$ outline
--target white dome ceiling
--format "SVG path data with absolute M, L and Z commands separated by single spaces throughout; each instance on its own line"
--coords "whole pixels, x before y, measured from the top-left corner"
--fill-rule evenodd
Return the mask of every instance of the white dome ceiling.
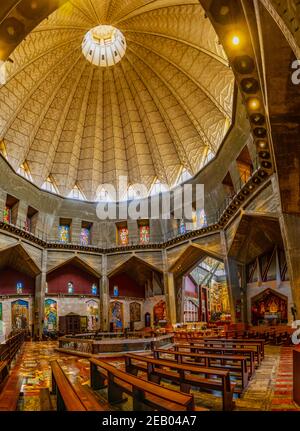
M 41 187 L 49 176 L 54 180 L 60 194 L 67 196 L 76 185 L 88 200 L 95 200 L 97 187 L 103 183 L 116 184 L 119 176 L 127 175 L 129 183 L 144 183 L 149 189 L 156 179 L 173 187 L 183 167 L 194 176 L 207 161 L 208 155 L 217 151 L 231 122 L 232 114 L 234 77 L 212 26 L 198 1 L 155 0 L 71 0 L 36 27 L 16 49 L 7 65 L 8 81 L 0 90 L 0 140 L 4 142 L 6 156 L 16 172 L 25 161 L 34 183 Z M 82 54 L 82 42 L 87 32 L 100 24 L 112 25 L 121 31 L 126 39 L 127 47 L 125 55 L 119 63 L 108 68 L 93 66 Z

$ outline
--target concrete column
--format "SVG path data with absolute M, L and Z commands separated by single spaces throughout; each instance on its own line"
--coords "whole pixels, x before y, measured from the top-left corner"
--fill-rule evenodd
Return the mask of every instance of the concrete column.
M 234 259 L 229 257 L 228 254 L 226 239 L 225 234 L 222 230 L 220 234 L 221 238 L 221 242 L 223 249 L 223 253 L 225 257 L 224 260 L 224 264 L 226 275 L 229 299 L 230 309 L 232 321 L 234 323 L 236 323 L 236 301 L 241 299 L 241 292 L 239 282 L 238 270 L 237 263 Z
M 109 288 L 109 280 L 107 274 L 107 256 L 103 254 L 102 259 L 102 275 L 100 283 L 100 327 L 102 331 L 108 331 L 109 329 L 109 305 L 110 301 Z
M 34 337 L 40 340 L 42 339 L 44 320 L 44 308 L 46 285 L 47 263 L 47 250 L 42 250 L 42 272 L 36 278 L 35 290 L 34 313 L 33 319 L 34 325 Z
M 300 245 L 299 241 L 300 235 L 300 216 L 295 214 L 288 214 L 282 213 L 279 218 L 280 225 L 283 239 L 286 256 L 289 277 L 290 281 L 293 300 L 297 313 L 296 312 L 297 319 L 300 319 Z M 288 310 L 290 316 L 290 310 Z
M 21 228 L 24 228 L 25 226 L 27 215 L 28 210 L 28 206 L 23 200 L 19 201 L 18 206 L 17 218 L 16 225 Z
M 167 254 L 166 250 L 162 250 L 162 256 L 164 272 L 163 271 L 164 290 L 166 302 L 166 306 L 168 319 L 171 324 L 175 324 L 177 322 L 176 303 L 176 292 L 175 287 L 174 274 L 168 271 L 168 261 Z
M 2 190 L 0 190 L 0 221 L 3 221 L 4 209 L 6 205 L 6 200 L 7 196 L 6 192 L 5 192 Z
M 82 221 L 80 219 L 74 218 L 72 219 L 71 234 L 71 241 L 75 243 L 80 244 L 81 225 Z

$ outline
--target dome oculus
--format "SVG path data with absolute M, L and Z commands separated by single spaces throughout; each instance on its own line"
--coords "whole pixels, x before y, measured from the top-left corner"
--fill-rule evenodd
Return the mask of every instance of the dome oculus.
M 114 27 L 109 25 L 100 25 L 90 30 L 85 36 L 82 45 L 82 51 L 86 59 L 94 65 L 101 67 L 109 67 L 114 65 L 121 61 L 126 51 L 126 40 L 121 31 Z

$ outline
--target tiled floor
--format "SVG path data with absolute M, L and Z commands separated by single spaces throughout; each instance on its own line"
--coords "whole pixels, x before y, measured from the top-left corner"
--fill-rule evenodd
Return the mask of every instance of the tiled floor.
M 71 383 L 89 384 L 89 360 L 55 352 L 56 342 L 39 342 L 31 343 L 27 342 L 13 369 L 12 373 L 20 373 L 23 377 L 22 391 L 23 395 L 20 399 L 19 410 L 40 410 L 40 389 L 51 387 L 51 376 L 50 361 L 58 358 Z M 291 411 L 300 409 L 292 400 L 292 348 L 284 347 L 266 346 L 266 354 L 261 366 L 256 372 L 247 389 L 241 397 L 235 399 L 236 410 L 270 410 L 275 411 L 282 410 Z M 215 394 L 207 393 L 194 390 L 195 403 L 215 411 L 221 409 L 221 398 Z M 113 408 L 125 410 L 131 409 L 131 400 Z M 123 367 L 123 361 L 119 359 L 109 360 L 119 367 Z M 101 398 L 105 399 L 105 390 L 99 393 Z M 166 386 L 172 386 L 166 382 Z

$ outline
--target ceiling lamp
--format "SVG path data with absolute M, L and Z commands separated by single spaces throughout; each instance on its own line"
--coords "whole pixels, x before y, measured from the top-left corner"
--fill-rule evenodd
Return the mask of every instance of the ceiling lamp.
M 100 25 L 90 30 L 85 36 L 82 45 L 82 52 L 87 60 L 94 65 L 101 67 L 108 67 L 117 64 L 124 57 L 126 50 L 126 40 L 121 31 L 114 27 L 109 25 Z

